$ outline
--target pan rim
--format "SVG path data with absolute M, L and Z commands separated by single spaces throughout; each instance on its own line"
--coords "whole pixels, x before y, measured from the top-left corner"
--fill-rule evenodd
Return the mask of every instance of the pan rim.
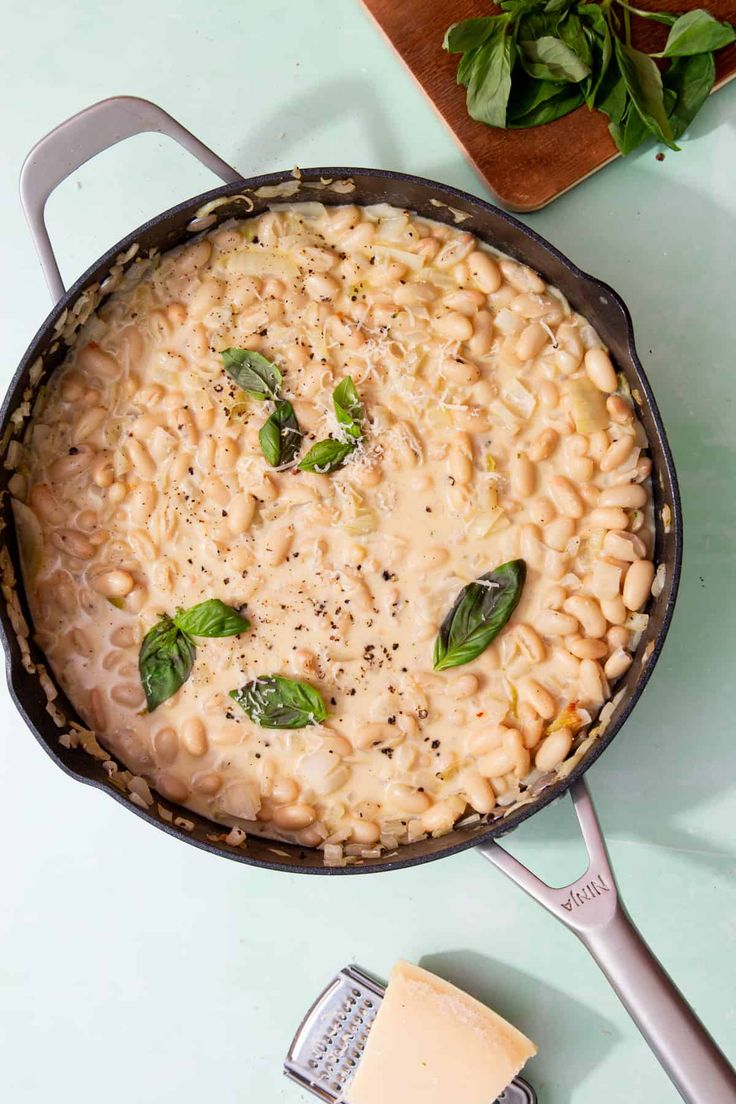
M 506 835 L 564 795 L 600 757 L 629 718 L 651 678 L 670 629 L 680 584 L 683 552 L 683 522 L 679 483 L 664 423 L 647 375 L 637 353 L 632 319 L 628 307 L 615 288 L 583 270 L 544 237 L 511 214 L 484 199 L 450 185 L 415 175 L 375 167 L 325 167 L 299 169 L 302 180 L 315 180 L 369 177 L 437 190 L 437 197 L 467 203 L 500 220 L 539 246 L 580 281 L 612 299 L 622 315 L 627 353 L 644 392 L 645 404 L 657 431 L 660 465 L 666 471 L 671 499 L 672 557 L 667 569 L 667 596 L 660 625 L 649 656 L 622 707 L 621 712 L 565 778 L 543 790 L 540 795 L 505 820 L 492 821 L 479 830 L 462 838 L 463 830 L 455 828 L 440 839 L 448 842 L 434 851 L 401 858 L 401 847 L 395 860 L 386 861 L 385 856 L 367 865 L 359 863 L 338 867 L 270 861 L 199 839 L 132 803 L 127 796 L 103 781 L 79 774 L 66 763 L 32 721 L 16 690 L 13 677 L 18 664 L 4 625 L 0 619 L 0 640 L 5 656 L 6 681 L 12 701 L 29 730 L 50 758 L 71 778 L 102 791 L 146 821 L 175 838 L 210 853 L 250 866 L 292 874 L 327 875 L 354 875 L 386 872 L 417 866 L 466 851 Z M 245 188 L 249 191 L 294 180 L 292 171 L 282 170 L 219 186 L 180 202 L 147 220 L 97 258 L 82 274 L 52 308 L 33 337 L 9 383 L 0 408 L 0 429 L 5 427 L 15 403 L 15 391 L 38 354 L 37 347 L 47 339 L 49 328 L 94 278 L 145 233 L 183 213 L 191 212 L 215 200 L 238 195 Z M 266 839 L 264 843 L 302 853 L 319 850 Z M 273 202 L 289 202 L 290 197 L 274 197 Z M 349 202 L 349 194 L 343 194 L 339 201 Z

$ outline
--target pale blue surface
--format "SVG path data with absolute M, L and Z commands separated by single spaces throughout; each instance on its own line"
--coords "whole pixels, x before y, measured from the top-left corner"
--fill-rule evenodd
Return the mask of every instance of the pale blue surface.
M 0 923 L 0 1093 L 11 1104 L 99 1104 L 299 1101 L 300 1093 L 280 1076 L 281 1059 L 304 1008 L 335 970 L 351 959 L 384 976 L 400 955 L 426 964 L 485 998 L 536 1038 L 541 1052 L 527 1070 L 543 1104 L 671 1104 L 678 1099 L 592 962 L 570 934 L 473 853 L 383 878 L 311 879 L 261 873 L 211 858 L 154 832 L 102 795 L 70 782 L 40 751 L 19 721 L 3 687 L 0 696 L 0 837 L 3 847 Z M 642 358 L 665 417 L 682 483 L 688 543 L 681 595 L 669 642 L 644 698 L 617 741 L 589 776 L 626 901 L 644 933 L 731 1057 L 736 1057 L 734 832 L 734 674 L 736 586 L 734 567 L 734 215 L 736 211 L 735 86 L 709 102 L 680 153 L 657 163 L 654 148 L 611 166 L 527 221 L 579 263 L 617 287 L 632 308 Z M 481 182 L 355 0 L 181 3 L 46 3 L 6 6 L 0 45 L 3 163 L 0 197 L 3 380 L 7 380 L 49 304 L 16 197 L 17 170 L 31 144 L 59 121 L 99 98 L 122 92 L 145 96 L 163 105 L 245 174 L 298 165 L 373 165 L 425 175 L 485 195 Z M 209 175 L 168 142 L 147 136 L 107 153 L 62 187 L 49 205 L 49 219 L 65 275 L 75 278 L 100 252 L 146 217 L 212 184 Z M 549 876 L 575 874 L 583 861 L 569 811 L 558 805 L 516 835 L 514 851 Z

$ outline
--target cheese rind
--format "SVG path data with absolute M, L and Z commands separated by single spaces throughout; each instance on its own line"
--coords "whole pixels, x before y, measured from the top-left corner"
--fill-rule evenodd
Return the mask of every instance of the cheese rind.
M 536 1051 L 535 1045 L 514 1027 L 487 1007 L 446 981 L 416 966 L 400 960 L 392 971 L 384 999 L 369 1034 L 365 1050 L 345 1098 L 348 1104 L 467 1104 L 491 1104 Z

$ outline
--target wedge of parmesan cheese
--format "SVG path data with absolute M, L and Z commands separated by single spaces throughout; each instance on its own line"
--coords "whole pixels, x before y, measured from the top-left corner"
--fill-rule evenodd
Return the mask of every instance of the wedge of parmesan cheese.
M 400 960 L 392 971 L 385 996 L 369 1034 L 365 1050 L 344 1098 L 348 1104 L 491 1104 L 513 1079 L 528 1059 L 536 1053 L 536 1046 L 514 1027 L 488 1008 L 453 985 L 416 966 Z

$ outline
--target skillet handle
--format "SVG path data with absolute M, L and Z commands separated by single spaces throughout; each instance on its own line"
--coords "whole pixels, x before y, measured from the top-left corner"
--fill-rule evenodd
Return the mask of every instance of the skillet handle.
M 494 841 L 477 849 L 577 935 L 595 959 L 684 1100 L 691 1104 L 736 1104 L 736 1073 L 639 934 L 620 900 L 602 832 L 585 782 L 581 779 L 572 787 L 572 798 L 590 861 L 586 872 L 575 882 L 559 889 L 548 886 Z
M 45 224 L 44 211 L 49 195 L 63 180 L 97 154 L 125 139 L 143 132 L 157 132 L 171 137 L 227 183 L 234 183 L 242 179 L 241 175 L 162 109 L 149 101 L 137 97 L 121 96 L 107 99 L 90 106 L 64 122 L 38 141 L 26 158 L 20 174 L 20 194 L 22 203 L 48 287 L 55 303 L 64 295 L 65 289 Z

